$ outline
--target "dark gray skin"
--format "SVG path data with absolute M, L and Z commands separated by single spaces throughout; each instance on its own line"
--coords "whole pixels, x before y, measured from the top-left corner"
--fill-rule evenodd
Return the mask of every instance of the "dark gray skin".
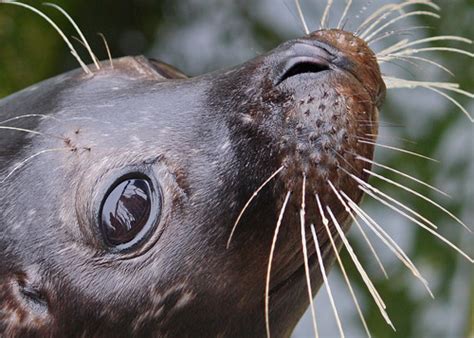
M 265 337 L 264 295 L 265 277 L 273 234 L 286 192 L 292 192 L 273 259 L 270 298 L 270 325 L 273 337 L 288 337 L 309 303 L 301 251 L 300 218 L 302 177 L 306 177 L 306 224 L 316 224 L 326 267 L 330 267 L 334 255 L 317 209 L 315 194 L 330 208 L 347 231 L 348 215 L 328 186 L 328 179 L 358 203 L 363 195 L 344 170 L 350 171 L 367 180 L 362 173 L 367 164 L 355 160 L 354 153 L 371 158 L 374 150 L 370 145 L 358 143 L 355 137 L 377 133 L 377 107 L 381 104 L 385 90 L 374 56 L 364 42 L 345 32 L 333 30 L 316 32 L 304 38 L 287 42 L 270 52 L 235 68 L 189 79 L 160 63 L 131 57 L 114 60 L 114 70 L 105 65 L 91 77 L 76 69 L 0 100 L 0 120 L 28 114 L 45 114 L 43 118 L 21 118 L 8 124 L 42 133 L 42 135 L 0 129 L 0 177 L 9 177 L 0 186 L 0 336 L 69 337 L 141 336 L 174 337 Z M 100 206 L 108 190 L 124 174 L 137 172 L 149 176 L 163 196 L 161 214 L 149 236 L 139 246 L 123 251 L 115 250 L 106 244 L 98 225 Z M 239 222 L 229 248 L 226 244 L 235 221 L 246 202 L 260 185 L 282 165 L 284 169 L 258 195 Z M 307 236 L 313 293 L 322 285 L 313 244 Z M 36 154 L 30 160 L 12 173 L 19 163 Z

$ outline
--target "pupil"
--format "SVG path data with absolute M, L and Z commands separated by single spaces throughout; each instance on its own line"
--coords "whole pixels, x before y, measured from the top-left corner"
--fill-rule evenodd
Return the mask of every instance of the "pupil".
M 151 192 L 150 183 L 144 179 L 127 179 L 116 186 L 108 195 L 102 208 L 101 219 L 101 229 L 107 244 L 114 246 L 127 243 L 133 240 L 147 224 L 151 211 Z

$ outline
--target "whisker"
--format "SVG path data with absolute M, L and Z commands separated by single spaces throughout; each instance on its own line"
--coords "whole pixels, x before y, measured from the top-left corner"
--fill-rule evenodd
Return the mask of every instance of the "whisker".
M 357 122 L 366 122 L 364 123 L 368 126 L 387 126 L 402 127 L 406 127 L 406 125 L 399 124 L 391 122 L 385 121 L 375 121 L 371 120 L 357 119 Z
M 231 231 L 226 247 L 228 249 L 229 247 L 235 231 L 243 215 L 252 202 L 262 189 L 278 175 L 284 168 L 284 166 L 282 166 L 277 170 L 259 187 L 257 189 L 252 195 L 242 209 L 237 218 Z
M 445 196 L 446 197 L 451 198 L 451 196 L 450 195 L 435 187 L 425 182 L 405 173 L 395 169 L 388 166 L 383 165 L 367 158 L 363 157 L 359 155 L 356 155 L 356 159 L 369 163 L 376 166 L 387 170 L 397 174 L 411 180 L 424 186 Z
M 413 5 L 417 4 L 424 5 L 428 6 L 437 11 L 439 11 L 439 6 L 435 5 L 431 2 L 421 1 L 405 1 L 404 3 L 398 4 L 391 4 L 380 7 L 379 13 L 375 16 L 373 15 L 366 20 L 367 24 L 366 25 L 373 21 L 373 22 L 360 36 L 362 38 L 367 35 L 372 31 L 383 21 L 387 19 L 390 15 L 396 11 L 403 13 L 391 21 L 395 21 L 388 24 L 384 24 L 382 29 L 375 30 L 377 33 L 381 31 L 393 23 L 399 20 L 400 16 L 403 20 L 403 16 L 407 14 L 414 13 L 413 11 L 406 13 L 403 12 L 403 8 Z M 365 40 L 370 42 L 370 37 Z M 374 14 L 378 13 L 376 11 Z
M 356 174 L 357 172 L 357 171 L 354 167 L 348 160 L 344 158 L 344 156 L 338 153 L 333 147 L 329 147 L 333 152 L 336 155 L 341 159 L 342 159 L 344 163 L 346 163 Z
M 407 35 L 406 32 L 411 32 L 417 30 L 426 29 L 424 30 L 431 29 L 433 28 L 430 26 L 415 26 L 411 27 L 402 29 L 394 29 L 394 30 L 382 33 L 381 34 L 381 35 L 377 37 L 366 43 L 370 45 L 388 38 L 394 35 L 400 35 L 398 36 Z
M 468 255 L 458 247 L 441 235 L 423 223 L 417 220 L 410 216 L 405 214 L 404 216 L 411 221 L 418 225 L 438 238 L 463 256 L 472 263 L 474 263 L 474 259 Z M 401 210 L 382 199 L 376 196 L 362 186 L 359 186 L 362 190 L 378 201 L 385 205 L 391 209 L 401 214 L 404 214 Z
M 18 6 L 23 7 L 37 14 L 47 21 L 60 35 L 65 42 L 69 48 L 71 53 L 78 62 L 86 74 L 92 75 L 93 73 L 88 67 L 82 60 L 70 41 L 57 25 L 47 15 L 35 8 L 29 5 L 20 2 L 9 0 L 2 0 L 0 4 L 9 4 Z
M 38 135 L 45 137 L 50 137 L 62 140 L 63 141 L 67 140 L 66 139 L 62 137 L 46 133 L 36 131 L 28 129 L 15 127 L 9 126 L 0 126 L 0 130 L 10 130 L 15 131 L 28 133 Z
M 381 180 L 391 184 L 412 194 L 426 201 L 439 209 L 449 216 L 458 223 L 464 227 L 467 231 L 472 232 L 469 226 L 468 226 L 461 220 L 451 212 L 442 206 L 438 203 L 427 197 L 414 190 L 404 186 L 394 181 L 383 176 L 366 169 L 364 169 L 365 172 Z
M 374 142 L 367 141 L 359 138 L 358 142 L 361 143 L 372 145 L 383 148 L 391 150 L 397 151 L 414 156 L 432 161 L 438 163 L 439 163 L 439 161 L 435 159 L 422 155 L 418 153 L 399 148 L 392 146 L 390 146 Z
M 357 28 L 356 32 L 360 32 L 364 28 L 368 26 L 369 24 L 375 20 L 377 20 L 377 22 L 371 25 L 364 33 L 368 31 L 370 32 L 377 24 L 384 20 L 392 13 L 397 10 L 401 10 L 405 6 L 417 4 L 423 4 L 428 6 L 438 11 L 440 10 L 440 7 L 431 1 L 406 1 L 401 4 L 388 4 L 382 6 L 371 15 Z
M 363 279 L 376 304 L 377 305 L 382 316 L 389 326 L 391 326 L 394 331 L 396 330 L 391 321 L 386 311 L 386 306 L 382 299 L 380 295 L 371 281 L 366 272 L 359 261 L 346 237 L 337 220 L 329 207 L 325 207 L 331 217 L 332 221 L 336 228 L 343 242 L 343 243 L 351 257 L 359 273 Z M 321 203 L 317 194 L 317 198 L 318 208 L 322 209 Z
M 459 88 L 459 84 L 450 82 L 440 82 L 418 81 L 414 81 L 384 76 L 384 80 L 388 83 L 390 89 L 394 87 L 390 86 L 392 81 L 400 81 L 404 86 L 400 86 L 397 88 L 404 88 L 402 87 L 408 88 L 425 87 L 429 89 L 434 88 L 441 89 L 454 92 L 470 98 L 474 98 L 474 93 L 463 90 Z
M 411 272 L 423 285 L 432 298 L 435 298 L 425 278 L 421 274 L 409 257 L 407 255 L 386 231 L 372 218 L 364 211 L 346 194 L 342 190 L 340 192 L 348 202 L 351 208 L 364 222 L 381 240 L 395 255 Z
M 313 328 L 316 338 L 319 338 L 318 332 L 315 311 L 313 301 L 312 289 L 311 284 L 309 264 L 306 241 L 305 222 L 305 195 L 306 177 L 303 173 L 302 197 L 300 213 L 301 236 L 303 256 L 304 256 L 304 264 L 305 270 L 306 280 L 308 291 L 308 296 L 309 298 L 312 317 L 313 324 Z
M 310 32 L 310 31 L 307 25 L 303 12 L 301 7 L 300 0 L 295 0 L 295 2 L 297 9 L 299 17 L 304 28 L 306 34 L 308 35 Z
M 269 314 L 269 298 L 271 271 L 273 258 L 277 240 L 280 228 L 283 218 L 291 193 L 291 191 L 289 191 L 286 196 L 279 214 L 271 246 L 266 277 L 265 294 L 265 317 L 267 337 L 270 338 L 271 336 Z
M 49 149 L 43 150 L 32 155 L 17 164 L 0 182 L 0 185 L 4 183 L 15 173 L 30 161 L 38 156 L 39 156 L 43 154 L 52 152 L 63 151 L 67 150 L 71 151 L 71 149 L 69 148 L 56 148 L 54 149 Z
M 474 58 L 474 53 L 471 53 L 465 50 L 457 48 L 445 47 L 425 47 L 427 48 L 411 49 L 406 49 L 399 52 L 393 55 L 399 56 L 408 55 L 409 55 L 427 52 L 439 51 L 446 52 L 450 52 L 458 54 L 465 55 L 469 57 Z
M 388 54 L 386 58 L 384 57 L 377 58 L 380 65 L 381 64 L 392 58 L 392 57 L 400 60 L 405 61 L 405 59 L 410 59 L 427 63 L 432 65 L 444 71 L 450 75 L 454 77 L 455 76 L 453 72 L 446 67 L 439 63 L 427 58 L 414 56 L 404 55 L 406 56 L 398 56 L 390 54 Z
M 419 144 L 415 141 L 410 140 L 406 138 L 391 136 L 385 136 L 377 134 L 368 133 L 364 134 L 370 138 L 370 139 L 374 139 L 378 138 L 385 139 L 396 140 L 401 141 L 415 145 Z
M 333 0 L 328 0 L 324 11 L 323 14 L 321 21 L 321 29 L 323 29 L 327 28 L 326 25 L 327 24 L 329 20 L 329 16 L 330 10 L 333 4 Z
M 389 278 L 387 273 L 377 253 L 370 240 L 363 229 L 359 222 L 345 201 L 344 201 L 339 193 L 331 181 L 328 181 L 329 184 L 331 188 L 352 219 L 360 231 L 363 237 L 367 243 L 378 264 L 384 275 L 387 280 Z
M 456 105 L 468 118 L 472 122 L 474 122 L 474 118 L 470 114 L 459 102 L 449 95 L 440 90 L 441 89 L 458 93 L 465 96 L 472 98 L 474 97 L 474 94 L 463 90 L 459 89 L 459 85 L 455 83 L 443 82 L 434 82 L 412 81 L 409 80 L 390 77 L 383 77 L 385 84 L 386 82 L 387 89 L 403 88 L 407 88 L 411 89 L 416 88 L 424 88 L 432 91 L 444 97 Z
M 413 16 L 428 16 L 433 17 L 437 19 L 439 19 L 441 16 L 435 13 L 428 11 L 414 11 L 412 12 L 406 13 L 395 18 L 391 20 L 386 23 L 369 35 L 368 36 L 364 35 L 369 33 L 363 33 L 365 34 L 360 37 L 363 37 L 366 41 L 370 41 L 381 32 L 388 27 L 399 21 L 407 18 Z
M 315 228 L 313 224 L 311 224 L 311 230 L 316 250 L 318 261 L 323 279 L 328 295 L 334 314 L 341 338 L 345 336 L 335 303 L 329 283 L 324 265 L 317 235 Z
M 322 222 L 327 233 L 334 253 L 335 253 L 336 259 L 343 275 L 346 283 L 353 299 L 359 316 L 366 332 L 368 337 L 371 338 L 371 335 L 367 324 L 361 309 L 354 291 L 352 287 L 346 271 L 343 263 L 340 257 L 339 252 L 335 243 L 331 232 L 328 225 L 328 221 L 321 207 L 320 209 L 320 213 L 322 212 L 321 216 Z
M 399 201 L 388 195 L 379 190 L 368 183 L 361 180 L 357 177 L 355 175 L 349 174 L 354 179 L 361 184 L 376 193 L 382 196 L 393 203 L 394 203 L 414 216 L 417 217 L 429 225 L 434 229 L 438 229 L 438 228 L 435 224 L 418 213 L 412 209 L 408 207 Z M 402 216 L 408 217 L 406 213 L 403 212 L 399 214 L 403 215 Z
M 46 3 L 48 2 L 44 3 L 43 4 L 43 5 L 55 8 L 63 14 L 73 26 L 76 31 L 79 35 L 86 48 L 89 53 L 89 54 L 97 69 L 98 70 L 100 70 L 100 65 L 87 40 L 80 29 L 76 23 L 71 17 L 64 9 L 57 5 L 52 3 Z
M 105 38 L 104 34 L 99 32 L 100 33 L 97 33 L 101 38 L 105 46 L 108 57 L 110 64 L 111 68 L 114 69 L 113 59 L 111 53 L 109 46 L 109 45 L 106 38 Z
M 59 121 L 59 119 L 55 118 L 55 117 L 43 114 L 24 114 L 26 115 L 17 116 L 6 120 L 0 121 L 0 125 L 3 124 L 26 118 L 38 117 L 41 119 L 45 118 L 44 119 L 48 118 Z
M 75 36 L 72 36 L 73 39 L 79 43 L 84 47 L 87 48 L 87 47 L 81 39 Z M 98 64 L 99 60 L 95 54 L 92 55 L 94 62 L 94 63 L 97 62 Z
M 386 10 L 394 7 L 396 5 L 394 4 L 388 4 L 382 6 L 378 9 L 376 10 L 369 16 L 359 25 L 355 31 L 355 34 L 359 36 L 361 31 L 374 20 L 378 17 L 383 15 L 385 11 Z
M 416 63 L 413 61 L 411 61 L 399 58 L 400 57 L 392 57 L 394 58 L 384 60 L 384 62 L 383 63 L 388 63 L 395 66 L 399 68 L 410 75 L 412 79 L 416 77 L 414 73 L 410 69 L 395 61 L 400 61 L 408 63 L 415 67 L 420 68 L 420 66 Z M 383 64 L 381 63 L 380 63 L 378 59 L 379 65 Z
M 380 52 L 376 54 L 377 60 L 379 60 L 379 57 L 383 57 L 391 53 L 395 50 L 398 50 L 399 47 L 405 45 L 405 44 L 410 42 L 410 40 L 408 39 L 403 39 L 401 40 L 389 47 L 384 50 L 383 49 L 384 54 L 380 54 L 382 53 Z
M 347 2 L 342 15 L 338 23 L 337 28 L 340 29 L 341 29 L 342 25 L 351 7 L 353 0 L 349 0 L 345 1 Z
M 473 43 L 473 41 L 467 38 L 459 36 L 445 35 L 447 36 L 435 36 L 433 37 L 420 39 L 413 41 L 408 42 L 398 47 L 398 49 L 392 50 L 392 52 L 396 52 L 396 51 L 408 48 L 413 46 L 430 42 L 439 41 L 456 41 L 471 44 Z M 380 51 L 382 52 L 377 53 L 377 55 L 383 55 L 385 54 L 385 50 Z

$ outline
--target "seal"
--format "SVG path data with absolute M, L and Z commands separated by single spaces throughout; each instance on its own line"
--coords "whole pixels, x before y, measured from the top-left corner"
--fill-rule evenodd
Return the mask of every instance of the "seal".
M 356 134 L 377 134 L 377 107 L 382 104 L 385 88 L 373 53 L 362 40 L 342 30 L 325 30 L 283 44 L 272 51 L 235 68 L 188 79 L 159 62 L 131 56 L 113 61 L 114 68 L 103 68 L 92 77 L 77 70 L 46 81 L 0 101 L 4 121 L 28 113 L 42 115 L 41 119 L 17 119 L 24 131 L 2 130 L 2 173 L 8 177 L 0 187 L 1 222 L 0 251 L 1 258 L 0 332 L 6 335 L 59 336 L 265 336 L 264 297 L 268 251 L 286 192 L 292 195 L 283 219 L 285 226 L 275 251 L 270 293 L 270 324 L 273 336 L 288 336 L 308 304 L 300 246 L 300 200 L 307 199 L 306 223 L 314 225 L 320 238 L 320 247 L 327 269 L 334 256 L 321 218 L 316 213 L 316 195 L 324 206 L 331 207 L 334 217 L 347 231 L 348 215 L 330 192 L 330 182 L 357 203 L 363 196 L 345 171 L 354 172 L 365 181 L 370 165 L 355 160 L 355 153 L 372 159 L 373 146 L 356 142 Z M 227 249 L 228 234 L 247 199 L 274 172 L 278 172 L 273 181 L 266 185 L 243 215 Z M 307 238 L 314 291 L 322 284 L 312 240 Z M 30 159 L 20 170 L 14 168 L 25 159 Z
M 75 70 L 35 85 L 0 101 L 0 178 L 0 334 L 5 336 L 100 337 L 156 336 L 161 337 L 288 337 L 309 304 L 313 310 L 312 297 L 325 282 L 333 261 L 340 261 L 338 249 L 345 245 L 387 323 L 392 324 L 384 311 L 384 304 L 359 263 L 344 235 L 356 214 L 382 233 L 358 205 L 365 193 L 372 196 L 377 192 L 368 184 L 378 129 L 378 111 L 384 100 L 386 87 L 380 72 L 377 57 L 362 38 L 340 29 L 322 29 L 285 43 L 267 53 L 234 68 L 190 78 L 168 64 L 142 57 L 127 57 L 94 64 Z M 419 279 L 423 280 L 413 264 L 392 243 L 392 247 Z

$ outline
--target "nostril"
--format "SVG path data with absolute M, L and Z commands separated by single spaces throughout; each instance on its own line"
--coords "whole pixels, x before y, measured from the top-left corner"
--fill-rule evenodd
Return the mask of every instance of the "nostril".
M 292 77 L 297 76 L 302 74 L 313 73 L 317 73 L 330 70 L 329 64 L 325 62 L 319 62 L 316 60 L 312 60 L 310 61 L 306 61 L 296 62 L 290 65 L 286 70 L 280 77 L 277 83 L 277 85 L 288 79 Z
M 331 70 L 334 62 L 337 58 L 335 54 L 328 50 L 331 48 L 325 44 L 314 41 L 306 43 L 298 42 L 290 46 L 282 52 L 280 61 L 278 59 L 275 69 L 275 81 L 276 85 L 292 77 L 304 74 L 313 74 Z

